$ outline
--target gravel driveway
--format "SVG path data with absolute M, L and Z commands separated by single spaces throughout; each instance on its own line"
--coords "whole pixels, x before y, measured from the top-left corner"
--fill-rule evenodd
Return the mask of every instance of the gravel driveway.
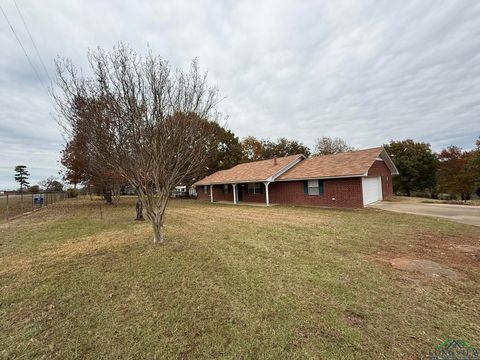
M 370 205 L 370 207 L 389 211 L 436 217 L 444 218 L 461 223 L 478 226 L 480 226 L 480 206 L 457 205 L 424 203 L 412 201 L 382 201 Z

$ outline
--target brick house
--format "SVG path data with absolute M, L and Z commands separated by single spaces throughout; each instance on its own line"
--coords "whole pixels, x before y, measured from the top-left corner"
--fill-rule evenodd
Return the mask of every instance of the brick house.
M 296 155 L 248 163 L 240 164 L 230 169 L 217 172 L 195 183 L 199 200 L 231 202 L 235 204 L 239 202 L 294 205 L 308 205 L 328 207 L 361 208 L 369 204 L 389 198 L 393 195 L 392 176 L 397 175 L 398 171 L 383 147 L 375 148 L 323 156 L 307 158 L 302 155 Z

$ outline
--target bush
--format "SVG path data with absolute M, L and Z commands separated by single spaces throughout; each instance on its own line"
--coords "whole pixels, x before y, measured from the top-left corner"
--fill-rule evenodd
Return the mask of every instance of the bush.
M 39 193 L 40 191 L 39 185 L 34 185 L 32 186 L 31 186 L 26 190 L 30 193 Z
M 457 196 L 455 194 L 441 193 L 442 194 L 438 194 L 438 199 L 442 200 L 446 200 L 448 201 L 453 200 L 457 200 Z
M 68 198 L 76 198 L 79 194 L 77 190 L 73 188 L 69 188 L 68 190 L 67 188 L 67 194 Z

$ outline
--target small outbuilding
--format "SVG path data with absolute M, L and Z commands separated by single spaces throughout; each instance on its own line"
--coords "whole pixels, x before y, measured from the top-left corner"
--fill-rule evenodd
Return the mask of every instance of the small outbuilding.
M 393 195 L 392 176 L 397 175 L 398 171 L 383 147 L 362 150 L 307 158 L 303 155 L 296 155 L 240 164 L 230 169 L 216 172 L 194 184 L 197 189 L 198 199 L 203 200 L 229 202 L 236 204 L 240 202 L 272 204 L 299 205 L 307 205 L 329 207 L 360 208 L 375 202 L 387 199 Z

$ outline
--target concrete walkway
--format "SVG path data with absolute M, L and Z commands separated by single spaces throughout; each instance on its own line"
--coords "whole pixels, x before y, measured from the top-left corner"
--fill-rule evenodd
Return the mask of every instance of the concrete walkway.
M 442 204 L 424 203 L 412 201 L 382 201 L 370 205 L 370 207 L 389 211 L 436 217 L 443 218 L 462 223 L 471 225 L 480 226 L 480 206 L 458 205 Z
M 214 201 L 214 203 L 221 204 L 231 205 L 250 206 L 264 207 L 271 206 L 275 206 L 278 204 L 270 204 L 268 205 L 264 203 L 243 202 L 241 201 L 237 202 L 237 204 L 232 203 L 234 202 L 228 201 Z

